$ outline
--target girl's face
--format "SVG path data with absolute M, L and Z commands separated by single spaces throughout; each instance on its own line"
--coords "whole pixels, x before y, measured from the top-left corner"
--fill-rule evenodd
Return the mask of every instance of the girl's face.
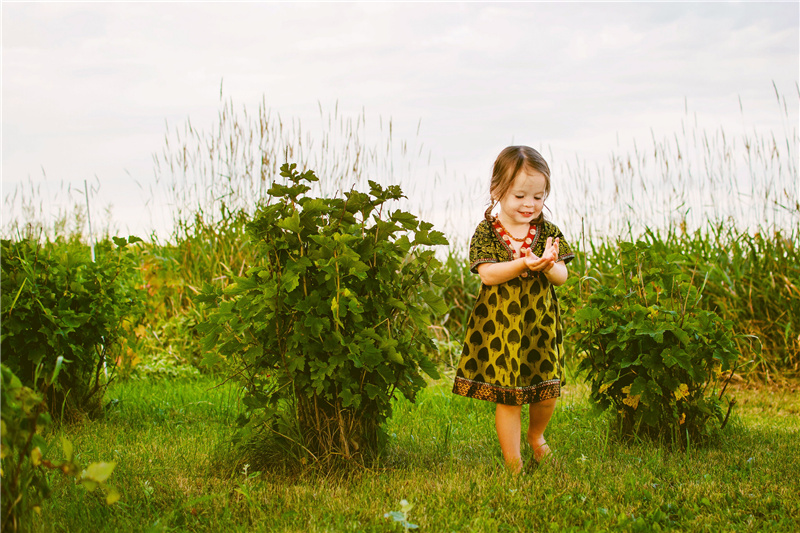
M 539 216 L 543 209 L 546 191 L 546 177 L 540 172 L 523 168 L 517 175 L 506 193 L 499 201 L 501 210 L 499 214 L 500 220 L 504 225 L 526 225 Z

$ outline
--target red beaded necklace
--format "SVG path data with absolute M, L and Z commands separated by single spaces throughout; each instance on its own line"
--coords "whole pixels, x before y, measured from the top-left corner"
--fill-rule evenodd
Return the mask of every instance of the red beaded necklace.
M 512 235 L 502 224 L 499 219 L 499 217 L 495 217 L 496 224 L 499 225 L 501 236 L 506 235 L 516 242 L 521 242 L 525 241 L 530 234 L 531 230 L 527 233 L 525 237 L 521 238 L 517 238 Z
M 532 224 L 529 227 L 528 234 L 524 237 L 519 239 L 510 234 L 500 222 L 498 217 L 495 217 L 494 222 L 494 228 L 507 245 L 512 248 L 513 256 L 515 259 L 524 255 L 525 249 L 530 247 L 535 237 L 536 230 L 536 226 Z M 523 243 L 518 252 L 514 252 L 511 244 L 511 240 Z

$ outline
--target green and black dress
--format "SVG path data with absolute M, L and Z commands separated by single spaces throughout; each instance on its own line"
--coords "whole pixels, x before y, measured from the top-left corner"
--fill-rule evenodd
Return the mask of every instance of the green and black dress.
M 559 308 L 554 287 L 541 272 L 526 272 L 518 277 L 497 285 L 482 286 L 469 320 L 463 349 L 452 392 L 464 396 L 509 405 L 529 404 L 560 396 L 563 363 L 562 332 Z M 478 264 L 511 261 L 515 256 L 509 238 L 498 223 L 484 220 L 477 227 L 470 244 L 470 270 L 476 274 Z M 559 229 L 554 225 L 546 221 L 539 225 L 531 224 L 528 236 L 523 243 L 521 254 L 528 246 L 536 256 L 542 256 L 548 236 L 560 239 L 559 260 L 567 263 L 575 257 Z

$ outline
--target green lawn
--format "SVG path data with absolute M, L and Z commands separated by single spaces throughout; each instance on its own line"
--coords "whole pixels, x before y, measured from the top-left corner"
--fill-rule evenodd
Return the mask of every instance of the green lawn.
M 216 382 L 204 379 L 173 381 L 131 381 L 114 385 L 106 396 L 110 403 L 106 419 L 64 429 L 84 463 L 115 460 L 118 466 L 109 481 L 122 492 L 122 500 L 108 507 L 100 494 L 90 493 L 54 474 L 52 496 L 45 504 L 34 528 L 39 531 L 97 532 L 109 531 L 402 531 L 402 526 L 383 514 L 398 510 L 403 499 L 414 505 L 406 519 L 423 531 L 800 531 L 800 400 L 797 386 L 734 390 L 740 404 L 719 445 L 677 453 L 651 443 L 618 444 L 608 433 L 606 419 L 591 415 L 584 385 L 567 386 L 548 430 L 548 440 L 558 455 L 558 463 L 534 468 L 522 476 L 512 476 L 503 469 L 494 431 L 493 404 L 451 395 L 449 379 L 442 379 L 421 392 L 416 405 L 399 399 L 387 429 L 391 441 L 376 466 L 347 475 L 325 476 L 310 468 L 299 474 L 257 473 L 242 466 L 233 471 L 218 466 L 239 409 L 234 385 L 213 388 Z

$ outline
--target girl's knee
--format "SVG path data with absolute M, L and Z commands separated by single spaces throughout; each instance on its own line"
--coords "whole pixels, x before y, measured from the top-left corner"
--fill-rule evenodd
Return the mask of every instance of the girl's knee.
M 530 405 L 530 410 L 541 410 L 539 409 L 548 410 L 553 409 L 557 401 L 557 398 L 547 399 Z
M 511 415 L 516 413 L 520 413 L 522 406 L 508 405 L 498 403 L 496 406 L 496 412 L 498 413 Z

